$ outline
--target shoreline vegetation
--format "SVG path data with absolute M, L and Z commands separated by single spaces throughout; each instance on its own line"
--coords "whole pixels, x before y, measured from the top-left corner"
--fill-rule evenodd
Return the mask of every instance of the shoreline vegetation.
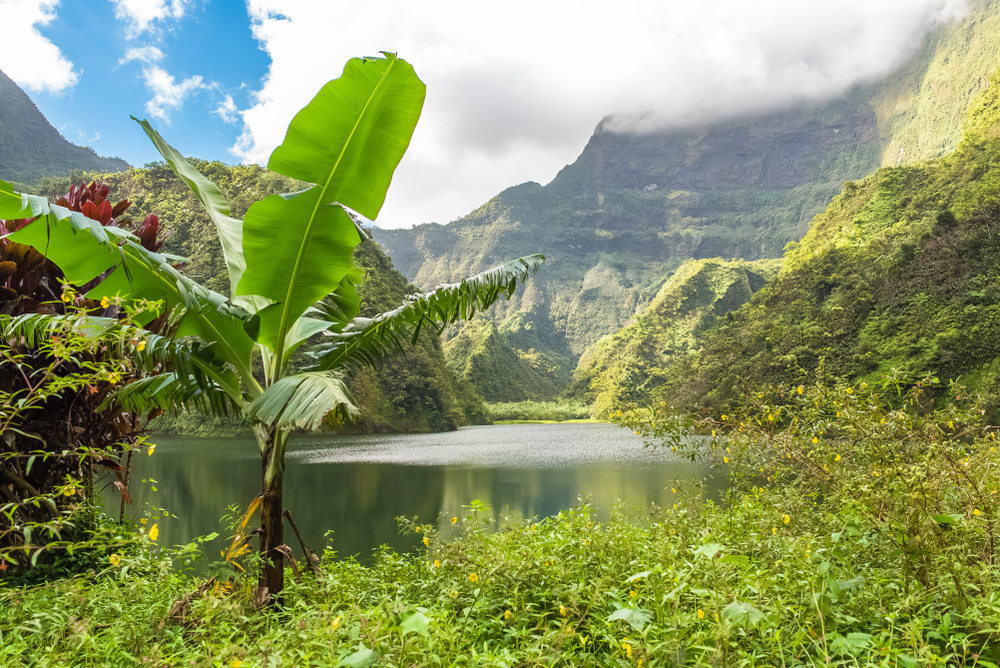
M 0 591 L 0 664 L 8 667 L 69 665 L 240 666 L 558 665 L 573 666 L 995 666 L 1000 659 L 1000 582 L 995 547 L 1000 479 L 996 429 L 985 424 L 982 405 L 957 385 L 948 386 L 949 403 L 934 409 L 926 398 L 941 387 L 934 379 L 885 378 L 876 388 L 823 378 L 810 385 L 758 388 L 730 415 L 683 416 L 662 408 L 616 415 L 615 421 L 643 436 L 648 445 L 674 448 L 679 456 L 706 460 L 729 473 L 730 489 L 721 504 L 702 499 L 699 485 L 672 483 L 676 501 L 668 507 L 618 508 L 601 524 L 586 501 L 549 518 L 512 522 L 475 500 L 440 530 L 434 518 L 400 518 L 400 529 L 423 537 L 419 553 L 399 554 L 384 548 L 369 568 L 327 550 L 316 564 L 299 558 L 279 608 L 260 607 L 254 600 L 257 553 L 240 548 L 249 516 L 231 513 L 232 547 L 210 566 L 211 580 L 184 574 L 183 567 L 198 555 L 200 540 L 174 550 L 160 549 L 148 534 L 91 560 L 99 565 L 78 577 Z M 708 446 L 688 445 L 687 435 L 710 429 Z

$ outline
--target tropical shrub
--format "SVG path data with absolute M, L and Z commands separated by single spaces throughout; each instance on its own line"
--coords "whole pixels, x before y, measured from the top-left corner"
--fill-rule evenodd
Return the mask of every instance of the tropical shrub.
M 161 348 L 172 371 L 126 386 L 114 399 L 125 407 L 144 410 L 195 406 L 223 415 L 239 411 L 252 422 L 262 459 L 260 550 L 265 559 L 258 596 L 278 598 L 284 583 L 284 512 L 282 494 L 285 449 L 292 429 L 315 429 L 352 418 L 358 412 L 343 380 L 344 369 L 353 362 L 374 364 L 397 349 L 404 338 L 415 340 L 425 325 L 437 330 L 486 308 L 535 272 L 543 257 L 531 256 L 510 262 L 465 281 L 407 299 L 401 307 L 373 318 L 359 318 L 358 272 L 352 262 L 353 251 L 366 235 L 351 212 L 374 219 L 382 206 L 391 177 L 408 144 L 423 104 L 424 87 L 409 64 L 389 53 L 383 58 L 349 60 L 342 77 L 327 84 L 291 122 L 284 141 L 272 154 L 267 167 L 287 177 L 316 185 L 297 193 L 269 196 L 250 206 L 243 221 L 236 220 L 220 190 L 196 170 L 145 121 L 139 123 L 170 166 L 198 197 L 216 226 L 229 277 L 231 299 L 211 291 L 181 274 L 174 265 L 180 259 L 146 250 L 137 237 L 117 228 L 104 228 L 85 217 L 31 195 L 16 196 L 8 184 L 0 182 L 0 214 L 37 219 L 11 235 L 15 241 L 45 249 L 73 283 L 83 284 L 106 275 L 87 295 L 115 295 L 127 302 L 146 299 L 162 303 L 158 316 L 171 318 L 174 337 L 196 337 L 192 343 L 178 343 Z M 311 369 L 290 374 L 289 359 L 307 340 L 322 333 L 326 342 L 311 349 Z M 262 378 L 254 374 L 253 356 L 261 360 Z

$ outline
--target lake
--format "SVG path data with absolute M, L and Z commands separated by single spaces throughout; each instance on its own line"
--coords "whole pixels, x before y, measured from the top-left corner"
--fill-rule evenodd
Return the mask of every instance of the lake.
M 293 437 L 286 459 L 284 506 L 290 510 L 308 545 L 319 552 L 329 542 L 342 558 L 356 555 L 361 562 L 369 562 L 374 549 L 386 544 L 402 552 L 416 548 L 420 536 L 399 534 L 396 516 L 419 517 L 422 522 L 447 522 L 447 518 L 464 515 L 462 506 L 478 498 L 500 515 L 516 519 L 549 516 L 577 504 L 583 494 L 605 519 L 615 503 L 631 508 L 673 504 L 673 481 L 688 485 L 710 473 L 706 466 L 677 458 L 667 450 L 643 449 L 640 437 L 615 425 L 596 423 L 471 426 L 452 432 L 428 434 L 348 435 L 315 434 Z M 178 517 L 158 519 L 161 545 L 175 545 L 212 532 L 230 535 L 220 519 L 232 503 L 245 508 L 260 488 L 260 458 L 253 437 L 222 438 L 154 436 L 155 453 L 151 456 L 140 450 L 133 456 L 132 513 L 138 515 L 151 508 L 163 508 Z M 210 559 L 216 559 L 223 544 L 220 538 L 205 549 Z M 116 492 L 106 490 L 108 508 L 117 517 Z M 717 496 L 721 479 L 709 479 L 708 496 Z M 286 542 L 299 552 L 294 534 L 286 527 Z

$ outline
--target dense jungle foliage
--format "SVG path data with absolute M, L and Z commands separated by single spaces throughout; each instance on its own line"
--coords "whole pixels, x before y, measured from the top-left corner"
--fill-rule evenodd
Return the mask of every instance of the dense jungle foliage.
M 496 309 L 497 326 L 511 351 L 534 349 L 542 364 L 556 369 L 557 393 L 569 387 L 572 368 L 591 345 L 624 327 L 651 302 L 664 282 L 687 259 L 719 258 L 752 260 L 781 257 L 787 242 L 800 239 L 846 181 L 862 179 L 880 166 L 910 165 L 948 153 L 958 145 L 964 117 L 1000 64 L 1000 4 L 986 0 L 973 0 L 963 21 L 943 24 L 928 34 L 916 56 L 882 80 L 854 88 L 835 100 L 752 117 L 746 115 L 682 129 L 638 134 L 612 131 L 610 119 L 602 121 L 579 158 L 547 184 L 525 183 L 505 190 L 473 212 L 446 225 L 426 224 L 407 230 L 376 230 L 376 236 L 401 272 L 421 288 L 451 280 L 515 253 L 542 252 L 549 258 L 546 270 L 520 298 Z M 490 343 L 484 349 L 497 349 L 496 366 L 507 356 Z M 492 336 L 482 328 L 477 335 Z
M 385 548 L 370 568 L 327 551 L 314 569 L 303 559 L 291 573 L 282 609 L 260 608 L 254 601 L 256 555 L 236 549 L 246 520 L 234 512 L 229 531 L 237 536 L 207 581 L 177 573 L 199 555 L 201 540 L 163 551 L 147 533 L 106 548 L 103 563 L 84 576 L 31 588 L 0 590 L 0 663 L 11 668 L 66 665 L 263 666 L 489 665 L 644 666 L 995 666 L 1000 659 L 996 542 L 999 457 L 995 429 L 985 427 L 981 405 L 956 385 L 946 406 L 929 412 L 925 385 L 918 379 L 887 378 L 877 385 L 852 385 L 830 378 L 806 385 L 761 387 L 730 414 L 680 418 L 664 407 L 620 415 L 621 424 L 642 433 L 650 446 L 676 448 L 678 456 L 706 459 L 731 483 L 722 505 L 703 498 L 699 485 L 673 483 L 673 503 L 663 508 L 619 508 L 603 523 L 586 502 L 541 521 L 513 521 L 473 500 L 462 517 L 401 519 L 401 529 L 422 535 L 425 550 L 403 556 Z M 678 438 L 695 430 L 707 433 L 702 438 Z
M 352 372 L 349 384 L 363 412 L 360 421 L 349 429 L 364 431 L 429 431 L 453 429 L 463 424 L 479 424 L 487 420 L 479 394 L 448 371 L 438 338 L 423 335 L 415 346 L 407 345 L 405 355 L 389 360 L 378 370 L 359 368 Z M 119 174 L 78 173 L 65 177 L 51 177 L 40 180 L 28 190 L 40 194 L 59 193 L 80 177 L 103 179 L 110 185 L 112 198 L 132 201 L 130 212 L 136 217 L 156 213 L 165 239 L 164 250 L 190 259 L 183 272 L 212 290 L 228 295 L 229 287 L 222 250 L 212 224 L 197 199 L 165 163 L 154 163 Z M 272 194 L 302 189 L 299 183 L 255 165 L 231 166 L 218 162 L 190 161 L 201 173 L 216 183 L 231 203 L 234 217 L 242 216 L 253 202 Z M 354 259 L 365 269 L 365 282 L 362 288 L 362 314 L 367 317 L 399 306 L 405 296 L 416 291 L 393 267 L 391 262 L 376 244 L 368 241 L 357 248 Z M 160 432 L 211 435 L 229 435 L 249 431 L 244 421 L 237 417 L 228 419 L 187 413 L 163 415 L 153 423 L 153 429 Z
M 663 286 L 651 304 L 627 326 L 618 332 L 599 341 L 582 356 L 575 374 L 571 393 L 589 403 L 592 416 L 606 417 L 609 412 L 622 406 L 647 404 L 663 384 L 670 379 L 668 369 L 677 358 L 685 358 L 698 351 L 707 332 L 745 303 L 770 280 L 777 275 L 780 260 L 749 262 L 714 260 L 689 260 Z
M 1000 275 L 997 260 L 1000 255 L 1000 78 L 998 74 L 967 117 L 964 136 L 958 148 L 946 157 L 906 166 L 882 168 L 865 180 L 848 183 L 823 214 L 817 216 L 804 240 L 789 247 L 779 277 L 705 339 L 704 349 L 671 366 L 664 396 L 672 403 L 689 405 L 698 402 L 724 406 L 735 400 L 741 389 L 767 383 L 803 381 L 823 366 L 849 378 L 871 382 L 892 370 L 916 375 L 929 372 L 942 380 L 961 378 L 972 390 L 984 392 L 994 408 L 1000 395 Z

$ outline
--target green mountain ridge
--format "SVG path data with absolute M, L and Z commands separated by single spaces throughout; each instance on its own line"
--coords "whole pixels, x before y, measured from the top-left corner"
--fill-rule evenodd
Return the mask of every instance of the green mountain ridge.
M 781 260 L 752 261 L 689 260 L 665 283 L 647 309 L 620 331 L 601 339 L 582 356 L 574 376 L 572 393 L 590 404 L 592 416 L 601 417 L 621 407 L 648 403 L 655 392 L 670 379 L 670 363 L 699 352 L 704 336 L 720 321 L 749 301 L 753 295 L 777 275 Z
M 739 388 L 771 384 L 810 383 L 815 373 L 831 373 L 859 382 L 880 383 L 884 376 L 901 374 L 916 381 L 929 373 L 941 383 L 958 378 L 971 390 L 984 394 L 994 412 L 1000 401 L 1000 153 L 1000 71 L 967 116 L 964 135 L 957 149 L 944 157 L 903 166 L 882 168 L 866 179 L 848 185 L 814 221 L 807 236 L 788 250 L 779 277 L 759 292 L 725 324 L 705 337 L 702 349 L 668 366 L 663 398 L 675 404 L 726 407 L 741 399 Z
M 24 183 L 34 183 L 43 177 L 60 176 L 76 171 L 119 172 L 130 169 L 130 165 L 119 158 L 107 158 L 99 156 L 91 148 L 78 146 L 69 142 L 49 123 L 24 91 L 19 88 L 7 75 L 0 71 L 0 179 Z
M 989 0 L 976 0 L 963 22 L 936 28 L 925 39 L 921 49 L 905 66 L 881 82 L 858 86 L 829 102 L 721 121 L 704 126 L 638 135 L 609 132 L 602 121 L 577 161 L 563 169 L 548 186 L 530 182 L 509 188 L 467 216 L 446 225 L 426 224 L 407 230 L 376 230 L 375 235 L 400 271 L 423 290 L 484 269 L 503 260 L 533 252 L 547 254 L 546 265 L 521 296 L 493 311 L 511 349 L 535 349 L 563 379 L 590 345 L 620 329 L 645 308 L 665 281 L 689 258 L 759 259 L 780 257 L 787 243 L 801 238 L 845 182 L 863 178 L 882 165 L 911 164 L 953 149 L 958 141 L 962 117 L 1000 63 L 1000 4 Z

